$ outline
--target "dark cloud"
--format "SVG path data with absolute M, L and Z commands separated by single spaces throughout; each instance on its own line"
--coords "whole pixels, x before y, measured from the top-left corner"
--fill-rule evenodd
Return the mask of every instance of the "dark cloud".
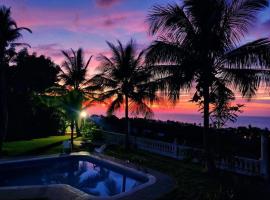
M 98 7 L 106 8 L 111 7 L 118 3 L 122 1 L 123 0 L 96 0 L 96 3 Z

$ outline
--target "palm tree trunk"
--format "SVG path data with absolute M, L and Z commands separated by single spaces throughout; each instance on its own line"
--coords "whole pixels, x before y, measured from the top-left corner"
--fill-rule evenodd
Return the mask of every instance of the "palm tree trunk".
M 128 108 L 128 98 L 126 94 L 125 99 L 125 116 L 127 128 L 127 130 L 125 138 L 125 147 L 127 151 L 129 148 L 129 123 Z
M 4 141 L 7 133 L 8 121 L 8 111 L 7 98 L 6 71 L 6 67 L 3 61 L 3 55 L 2 57 L 3 52 L 1 50 L 0 55 L 0 78 L 0 155 L 2 152 L 3 143 Z
M 75 120 L 75 125 L 77 137 L 80 137 L 81 135 L 80 129 L 78 124 L 78 120 Z
M 71 151 L 73 151 L 74 143 L 73 145 L 74 141 L 73 143 L 74 137 L 74 121 L 72 118 L 71 123 Z
M 209 121 L 210 113 L 209 108 L 210 100 L 209 89 L 209 85 L 207 84 L 205 84 L 203 95 L 204 97 L 204 135 L 203 139 L 205 154 L 205 160 L 206 158 L 205 166 L 208 172 L 212 173 L 215 169 L 214 160 L 213 160 L 214 158 L 212 154 L 210 141 L 209 132 Z

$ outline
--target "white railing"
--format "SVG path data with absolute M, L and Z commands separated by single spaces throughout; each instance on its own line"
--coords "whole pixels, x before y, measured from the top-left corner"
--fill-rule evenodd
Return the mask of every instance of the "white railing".
M 124 144 L 125 139 L 125 135 L 123 134 L 117 133 L 115 132 L 111 132 L 103 131 L 103 137 L 108 144 L 122 144 L 120 145 Z
M 148 139 L 142 138 L 137 138 L 135 143 L 137 148 L 139 149 L 148 151 L 162 155 L 171 157 L 176 158 L 177 158 L 177 145 L 160 141 L 156 141 Z
M 216 162 L 216 166 L 220 169 L 234 172 L 245 175 L 254 176 L 260 176 L 260 160 L 253 159 L 235 156 L 231 158 L 222 158 L 217 160 Z
M 203 149 L 194 148 L 189 146 L 181 145 L 174 143 L 170 143 L 149 139 L 138 137 L 130 136 L 129 141 L 133 144 L 139 149 L 180 160 L 189 159 L 194 162 L 201 162 L 203 155 Z M 261 161 L 259 160 L 241 157 L 233 156 L 229 158 L 220 158 L 215 161 L 217 168 L 224 170 L 246 175 L 253 176 L 261 176 Z M 124 144 L 125 139 L 125 135 L 123 134 L 112 132 L 104 132 L 104 137 L 107 143 L 112 144 Z

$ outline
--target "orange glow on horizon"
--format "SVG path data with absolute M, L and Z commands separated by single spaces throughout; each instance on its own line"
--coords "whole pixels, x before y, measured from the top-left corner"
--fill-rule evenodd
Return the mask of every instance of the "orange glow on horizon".
M 155 102 L 155 103 L 151 105 L 152 111 L 153 109 L 154 114 L 170 113 L 179 114 L 200 114 L 199 109 L 196 103 L 192 102 L 190 102 L 191 95 L 184 95 L 184 96 L 180 98 L 179 102 L 174 105 L 170 102 L 167 100 L 163 100 L 159 102 Z M 240 113 L 240 116 L 269 116 L 270 110 L 270 96 L 260 94 L 255 97 L 249 101 L 245 99 L 238 97 L 236 99 L 233 103 L 234 104 L 244 104 L 244 107 L 242 109 L 243 113 Z M 108 101 L 104 103 L 96 103 L 92 106 L 87 109 L 90 115 L 95 114 L 101 115 L 106 115 L 106 111 L 108 107 L 108 106 L 111 101 Z M 120 109 L 120 110 L 116 112 L 116 116 L 117 115 L 123 116 L 123 108 Z

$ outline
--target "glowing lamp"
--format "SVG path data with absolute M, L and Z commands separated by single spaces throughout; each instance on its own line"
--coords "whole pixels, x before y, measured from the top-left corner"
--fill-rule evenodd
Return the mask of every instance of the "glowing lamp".
M 85 118 L 87 117 L 87 112 L 85 111 L 81 111 L 80 113 L 80 117 Z

